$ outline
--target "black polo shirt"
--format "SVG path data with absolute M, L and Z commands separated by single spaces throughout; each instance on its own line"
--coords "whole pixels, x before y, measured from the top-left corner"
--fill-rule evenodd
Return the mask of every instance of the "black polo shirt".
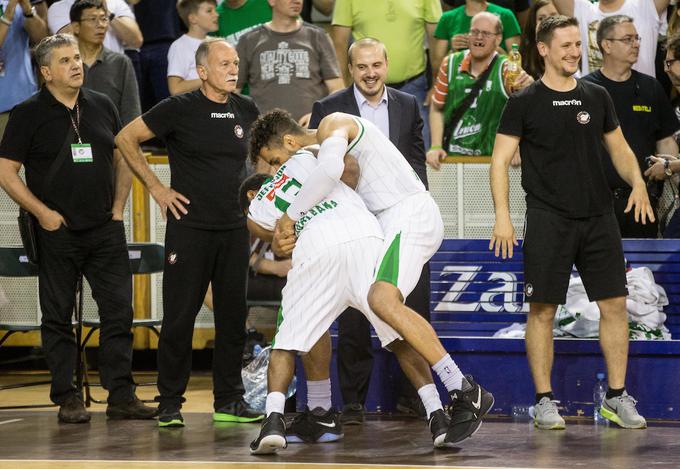
M 247 157 L 250 127 L 259 115 L 258 109 L 251 98 L 232 93 L 226 103 L 219 103 L 209 100 L 199 89 L 191 92 L 170 97 L 162 101 L 141 117 L 153 133 L 166 142 L 171 173 L 171 187 L 189 199 L 188 214 L 181 217 L 179 221 L 172 216 L 168 217 L 169 222 L 200 229 L 221 230 L 233 229 L 245 226 L 245 218 L 238 205 L 238 189 L 245 176 L 245 162 Z
M 648 168 L 645 158 L 656 153 L 656 142 L 674 134 L 680 127 L 669 100 L 659 82 L 654 78 L 633 70 L 630 78 L 622 82 L 617 82 L 609 79 L 601 71 L 597 70 L 583 78 L 604 87 L 611 97 L 621 125 L 622 132 L 627 142 L 635 154 L 642 172 Z M 628 184 L 618 175 L 608 154 L 604 161 L 604 167 L 609 185 L 612 189 L 621 188 L 629 188 Z
M 0 147 L 0 157 L 20 162 L 25 166 L 27 187 L 50 208 L 63 215 L 70 229 L 79 230 L 98 226 L 110 220 L 114 193 L 114 180 L 113 163 L 114 137 L 121 128 L 120 119 L 112 101 L 106 95 L 90 90 L 81 88 L 78 99 L 80 114 L 79 131 L 83 142 L 92 145 L 93 161 L 89 163 L 74 163 L 69 147 L 49 187 L 43 188 L 43 181 L 63 144 L 71 123 L 70 112 L 75 117 L 75 113 L 54 98 L 47 88 L 43 87 L 40 91 L 27 100 L 19 104 L 12 110 Z M 75 134 L 72 143 L 78 143 Z

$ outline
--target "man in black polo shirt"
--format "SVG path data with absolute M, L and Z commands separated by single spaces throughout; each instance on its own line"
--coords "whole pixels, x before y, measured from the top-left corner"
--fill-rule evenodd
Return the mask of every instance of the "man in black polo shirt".
M 121 126 L 114 104 L 105 95 L 82 88 L 83 70 L 77 44 L 71 35 L 58 34 L 43 39 L 36 49 L 36 59 L 46 84 L 40 92 L 13 108 L 0 148 L 0 185 L 12 199 L 35 216 L 40 226 L 38 230 L 39 272 L 39 294 L 42 313 L 42 341 L 52 378 L 50 398 L 60 406 L 59 421 L 70 423 L 88 422 L 90 418 L 72 381 L 77 349 L 72 329 L 72 317 L 78 276 L 82 273 L 89 282 L 102 321 L 99 360 L 102 384 L 109 392 L 107 415 L 111 418 L 153 418 L 156 410 L 145 406 L 135 397 L 131 369 L 132 347 L 132 281 L 122 217 L 131 182 L 130 171 L 114 148 L 114 136 Z M 22 164 L 26 169 L 26 185 L 18 175 Z
M 672 109 L 670 102 L 659 82 L 655 78 L 631 69 L 637 61 L 640 45 L 640 40 L 632 18 L 624 15 L 615 15 L 604 18 L 600 23 L 597 32 L 597 42 L 603 57 L 603 67 L 583 78 L 605 88 L 611 97 L 625 138 L 636 156 L 641 172 L 647 171 L 648 166 L 645 158 L 656 153 L 678 156 L 678 147 L 673 135 L 680 127 Z M 617 218 L 622 237 L 627 238 L 658 238 L 658 222 L 644 224 L 636 223 L 632 212 L 624 213 L 631 187 L 617 174 L 610 158 L 604 158 L 603 162 L 606 176 L 614 198 L 614 212 Z M 663 190 L 663 182 L 649 181 L 647 187 L 649 196 L 656 214 L 656 207 Z
M 261 420 L 263 416 L 252 411 L 243 399 L 244 390 L 241 378 L 242 355 L 245 341 L 246 299 L 246 282 L 249 258 L 249 236 L 244 215 L 239 208 L 238 189 L 244 176 L 249 130 L 259 113 L 252 100 L 234 93 L 238 72 L 238 57 L 234 48 L 223 39 L 211 38 L 200 45 L 196 53 L 197 72 L 202 82 L 200 89 L 168 98 L 124 128 L 115 140 L 123 155 L 160 207 L 163 216 L 167 215 L 166 258 L 163 285 L 163 321 L 158 351 L 159 427 L 184 426 L 180 410 L 191 369 L 192 336 L 195 319 L 203 301 L 208 285 L 212 282 L 215 325 L 215 342 L 213 366 L 215 421 L 250 422 Z M 164 140 L 168 148 L 172 187 L 165 187 L 150 169 L 138 145 L 155 136 Z
M 575 263 L 591 301 L 596 301 L 600 311 L 600 342 L 607 367 L 609 390 L 599 411 L 603 416 L 625 428 L 646 428 L 646 421 L 636 410 L 635 401 L 625 390 L 628 343 L 628 321 L 625 301 L 627 293 L 624 261 L 620 236 L 602 163 L 604 156 L 601 141 L 605 143 L 617 172 L 632 189 L 625 212 L 633 211 L 636 222 L 655 221 L 636 158 L 622 134 L 611 99 L 604 88 L 589 82 L 574 80 L 581 55 L 581 42 L 577 19 L 557 16 L 543 20 L 537 33 L 537 48 L 545 63 L 545 73 L 540 80 L 509 98 L 500 123 L 492 157 L 491 186 L 497 216 L 490 245 L 497 256 L 512 257 L 513 246 L 517 244 L 509 212 L 508 167 L 519 145 L 522 158 L 522 184 L 526 192 L 527 212 L 523 247 L 525 298 L 531 305 L 527 321 L 526 349 L 536 389 L 535 426 L 545 429 L 563 429 L 565 424 L 558 412 L 550 381 L 553 356 L 552 327 L 557 305 L 564 304 L 571 271 Z

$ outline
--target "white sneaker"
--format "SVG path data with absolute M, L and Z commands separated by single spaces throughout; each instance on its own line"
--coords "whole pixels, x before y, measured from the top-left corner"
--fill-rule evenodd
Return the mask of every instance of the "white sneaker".
M 640 415 L 636 408 L 637 401 L 624 390 L 623 395 L 614 397 L 610 399 L 604 399 L 599 413 L 605 418 L 615 423 L 624 428 L 633 429 L 643 429 L 647 427 L 645 418 Z
M 559 401 L 551 399 L 547 397 L 543 397 L 534 407 L 534 426 L 541 429 L 554 430 L 558 430 L 565 429 L 565 421 L 559 414 L 557 407 Z

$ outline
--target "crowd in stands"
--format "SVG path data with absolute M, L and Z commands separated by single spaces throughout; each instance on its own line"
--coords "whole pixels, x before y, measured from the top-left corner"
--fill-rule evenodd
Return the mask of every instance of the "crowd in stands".
M 600 84 L 609 92 L 621 123 L 623 134 L 636 154 L 655 211 L 664 189 L 677 188 L 663 182 L 680 172 L 678 149 L 680 126 L 680 11 L 668 0 L 496 0 L 392 0 L 388 2 L 351 0 L 0 0 L 0 139 L 3 135 L 13 108 L 31 98 L 50 77 L 44 63 L 36 63 L 31 49 L 52 34 L 69 33 L 75 36 L 83 69 L 83 87 L 106 95 L 113 104 L 122 128 L 153 109 L 170 97 L 196 92 L 213 78 L 197 62 L 199 48 L 211 37 L 225 38 L 238 56 L 218 65 L 227 69 L 221 79 L 234 83 L 234 92 L 247 97 L 249 111 L 264 113 L 277 107 L 288 111 L 302 126 L 314 128 L 326 114 L 339 110 L 369 119 L 397 146 L 427 186 L 426 164 L 438 171 L 445 157 L 491 155 L 499 121 L 508 97 L 542 78 L 544 65 L 536 39 L 536 30 L 545 18 L 561 14 L 579 19 L 582 54 L 577 77 Z M 603 162 L 623 237 L 680 237 L 680 215 L 663 222 L 640 227 L 625 210 L 631 188 L 617 176 L 610 162 Z M 351 354 L 364 382 L 352 384 L 347 392 L 348 420 L 360 421 L 370 367 L 360 365 L 364 345 L 348 344 L 358 350 Z M 250 266 L 280 280 L 291 266 L 287 263 L 279 264 L 260 244 L 251 251 Z M 145 145 L 156 148 L 181 137 L 182 129 L 171 123 L 158 121 Z M 510 77 L 507 55 L 518 44 L 524 71 Z M 247 138 L 250 129 L 237 126 L 232 129 L 237 139 Z M 346 363 L 340 373 L 350 376 L 359 372 Z

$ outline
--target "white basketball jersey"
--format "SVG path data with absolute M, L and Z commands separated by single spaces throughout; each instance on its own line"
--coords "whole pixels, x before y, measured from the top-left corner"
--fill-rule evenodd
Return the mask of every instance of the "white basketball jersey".
M 328 196 L 309 210 L 296 222 L 295 227 L 298 238 L 294 253 L 294 258 L 304 259 L 323 249 L 353 240 L 368 237 L 382 237 L 382 231 L 376 218 L 370 213 L 357 193 L 340 181 Z M 276 223 L 285 212 L 296 196 L 309 175 L 318 163 L 316 157 L 308 151 L 300 150 L 280 168 L 272 179 L 264 184 L 250 204 L 248 217 L 265 229 L 274 230 Z
M 394 205 L 410 195 L 426 191 L 425 187 L 405 158 L 389 139 L 371 122 L 362 118 L 354 117 L 359 127 L 359 133 L 356 138 L 349 143 L 347 152 L 358 160 L 360 168 L 360 177 L 356 190 L 372 213 L 377 213 Z

